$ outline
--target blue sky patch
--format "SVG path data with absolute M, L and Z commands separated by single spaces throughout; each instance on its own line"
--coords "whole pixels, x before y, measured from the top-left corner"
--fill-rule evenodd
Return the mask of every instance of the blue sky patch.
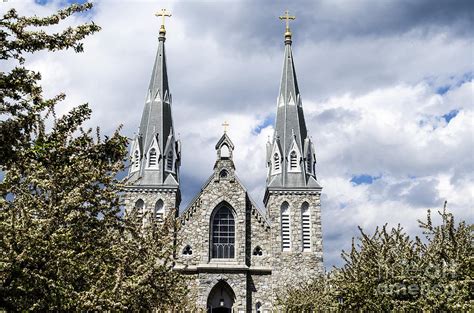
M 448 123 L 454 118 L 456 117 L 459 112 L 459 110 L 455 109 L 456 110 L 451 110 L 451 111 L 441 116 L 446 120 L 447 124 Z
M 62 0 L 64 1 L 60 1 L 60 7 L 66 7 L 72 4 L 83 4 L 89 2 L 91 2 L 87 0 Z M 35 3 L 39 5 L 44 6 L 48 4 L 49 3 L 54 2 L 51 0 L 34 0 Z
M 371 184 L 376 180 L 380 178 L 382 176 L 373 176 L 366 174 L 362 174 L 360 175 L 356 175 L 352 177 L 350 181 L 355 185 L 367 184 Z
M 447 85 L 445 86 L 441 86 L 436 89 L 436 93 L 440 95 L 444 95 L 448 90 L 449 92 L 449 90 L 451 86 Z
M 265 117 L 265 118 L 262 123 L 261 123 L 255 127 L 252 131 L 253 134 L 260 134 L 261 130 L 269 126 L 269 125 L 273 125 L 275 121 L 275 119 L 274 115 L 272 115 Z

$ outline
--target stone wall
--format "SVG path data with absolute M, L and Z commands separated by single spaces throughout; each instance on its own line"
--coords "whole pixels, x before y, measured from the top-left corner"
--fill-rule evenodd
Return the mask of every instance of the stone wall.
M 309 281 L 316 276 L 323 273 L 322 242 L 321 223 L 320 192 L 271 192 L 267 204 L 268 215 L 271 221 L 272 251 L 273 256 L 272 269 L 273 301 L 277 299 L 277 295 L 283 295 L 284 290 L 290 287 L 295 287 Z M 290 206 L 290 227 L 291 247 L 290 251 L 282 251 L 281 235 L 280 212 L 281 205 L 286 200 Z M 305 252 L 302 251 L 302 229 L 301 206 L 305 201 L 309 203 L 311 226 L 311 251 Z
M 127 187 L 122 197 L 126 211 L 128 212 L 134 208 L 135 204 L 139 199 L 143 200 L 145 205 L 144 212 L 148 212 L 149 216 L 154 216 L 154 211 L 156 202 L 161 199 L 163 201 L 164 207 L 165 217 L 171 210 L 175 210 L 179 205 L 179 190 L 172 188 L 148 188 L 137 186 Z

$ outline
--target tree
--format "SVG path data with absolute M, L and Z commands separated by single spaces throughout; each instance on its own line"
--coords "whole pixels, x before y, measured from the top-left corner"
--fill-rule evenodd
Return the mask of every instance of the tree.
M 377 229 L 373 235 L 367 235 L 361 228 L 358 243 L 353 239 L 351 251 L 341 253 L 345 263 L 343 267 L 334 269 L 327 278 L 318 278 L 303 288 L 292 289 L 281 299 L 281 304 L 289 309 L 312 310 L 319 308 L 353 311 L 431 310 L 438 311 L 472 311 L 474 300 L 472 295 L 474 258 L 473 251 L 473 225 L 468 225 L 463 221 L 456 225 L 452 214 L 447 211 L 446 204 L 440 213 L 442 221 L 441 225 L 433 225 L 430 210 L 425 221 L 418 222 L 426 237 L 424 241 L 419 238 L 411 239 L 405 232 L 401 226 L 388 230 L 386 225 Z
M 121 190 L 120 182 L 115 178 L 117 173 L 123 170 L 127 152 L 127 138 L 119 134 L 120 127 L 110 138 L 80 127 L 90 117 L 91 111 L 87 104 L 80 105 L 61 117 L 56 117 L 55 108 L 66 96 L 61 94 L 51 99 L 44 99 L 40 84 L 41 74 L 24 68 L 25 54 L 43 50 L 54 51 L 72 48 L 77 52 L 84 50 L 81 40 L 101 29 L 93 23 L 70 27 L 59 33 L 49 34 L 42 29 L 59 23 L 73 14 L 91 9 L 92 5 L 88 3 L 81 5 L 72 5 L 48 17 L 22 17 L 13 8 L 0 19 L 0 57 L 2 61 L 14 63 L 15 67 L 8 73 L 0 72 L 0 111 L 2 115 L 0 126 L 0 166 L 5 175 L 0 185 L 0 248 L 0 308 L 8 311 L 31 310 L 37 311 L 102 310 L 166 309 L 178 305 L 187 289 L 184 278 L 172 270 L 174 249 L 173 234 L 176 222 L 173 214 L 168 216 L 162 224 L 151 224 L 145 232 L 137 214 L 132 214 L 123 219 L 119 194 Z M 48 131 L 45 124 L 52 121 L 52 128 Z

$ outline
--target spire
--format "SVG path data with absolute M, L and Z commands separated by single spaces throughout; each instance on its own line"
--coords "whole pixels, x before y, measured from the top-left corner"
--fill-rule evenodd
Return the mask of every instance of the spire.
M 288 10 L 280 19 L 286 21 L 285 36 L 285 45 L 283 67 L 277 104 L 277 112 L 275 124 L 275 130 L 272 142 L 267 147 L 267 163 L 269 167 L 267 182 L 267 187 L 286 188 L 298 188 L 319 187 L 314 172 L 314 163 L 315 161 L 314 150 L 311 140 L 308 136 L 303 111 L 300 93 L 298 86 L 291 45 L 292 43 L 292 35 L 289 25 L 289 20 L 294 20 L 296 16 L 290 16 Z
M 165 37 L 166 31 L 164 25 L 165 16 L 170 18 L 171 14 L 164 9 L 154 15 L 163 18 L 158 37 L 158 47 L 148 89 L 146 93 L 144 110 L 143 111 L 139 131 L 132 144 L 132 150 L 130 151 L 132 162 L 128 178 L 129 183 L 137 185 L 155 186 L 153 185 L 179 186 L 180 145 L 179 141 L 175 138 L 171 111 L 172 99 L 168 84 L 168 80 L 165 47 Z

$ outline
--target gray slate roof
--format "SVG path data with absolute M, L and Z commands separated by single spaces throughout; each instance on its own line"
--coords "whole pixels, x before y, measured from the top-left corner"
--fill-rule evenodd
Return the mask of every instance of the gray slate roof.
M 128 178 L 129 183 L 134 185 L 175 186 L 179 186 L 180 143 L 176 140 L 173 127 L 172 110 L 172 97 L 169 89 L 165 49 L 165 33 L 160 32 L 158 39 L 158 48 L 147 93 L 146 98 L 138 133 L 131 148 L 130 153 L 132 157 L 135 150 L 133 146 L 139 145 L 141 154 L 140 170 L 136 172 L 130 171 Z M 157 169 L 147 169 L 148 156 L 148 152 L 155 138 L 157 142 L 159 152 L 158 165 Z M 173 151 L 174 168 L 170 172 L 166 165 L 167 156 L 170 150 Z
M 269 174 L 267 181 L 267 187 L 288 188 L 307 188 L 309 187 L 320 188 L 319 184 L 316 180 L 314 173 L 308 173 L 304 161 L 308 155 L 306 153 L 312 145 L 311 139 L 308 136 L 303 110 L 301 97 L 298 85 L 292 52 L 291 40 L 285 39 L 285 47 L 282 74 L 280 84 L 279 94 L 277 100 L 277 111 L 275 125 L 275 130 L 272 142 L 266 150 L 271 151 L 276 144 L 281 153 L 281 174 L 273 175 Z M 302 171 L 298 173 L 288 172 L 288 157 L 295 142 L 301 157 L 301 165 Z M 271 155 L 267 161 L 271 162 Z M 309 152 L 314 155 L 314 150 Z

